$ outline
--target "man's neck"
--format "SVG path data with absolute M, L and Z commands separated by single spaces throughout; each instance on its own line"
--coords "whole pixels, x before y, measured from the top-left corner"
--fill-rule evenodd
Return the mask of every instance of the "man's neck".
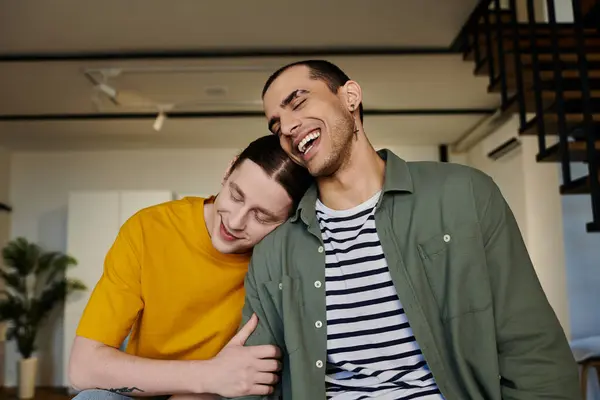
M 334 175 L 317 179 L 317 184 L 319 191 L 319 199 L 326 206 L 332 209 L 339 210 L 350 209 L 365 202 L 383 188 L 385 169 L 385 163 L 368 141 L 363 132 L 359 132 L 346 161 Z

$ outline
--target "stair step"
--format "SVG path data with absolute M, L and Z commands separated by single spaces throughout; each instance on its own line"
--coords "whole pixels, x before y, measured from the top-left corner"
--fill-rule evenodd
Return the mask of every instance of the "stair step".
M 591 222 L 587 224 L 586 225 L 586 231 L 589 233 L 599 233 L 600 231 L 600 222 L 598 223 Z
M 560 60 L 560 69 L 565 73 L 577 74 L 576 77 L 579 76 L 578 68 L 579 68 L 577 57 L 570 56 L 565 59 Z M 554 68 L 554 62 L 551 55 L 548 57 L 538 58 L 540 72 L 551 74 L 553 74 Z M 507 54 L 505 58 L 505 66 L 504 68 L 507 75 L 514 75 L 515 67 L 515 60 L 513 54 Z M 480 64 L 475 66 L 474 74 L 478 76 L 489 76 L 489 72 L 487 59 L 482 59 Z M 524 55 L 521 58 L 522 65 L 521 67 L 524 74 L 529 70 L 530 74 L 533 69 L 531 58 Z M 588 57 L 588 71 L 600 71 L 600 60 Z M 496 74 L 499 74 L 500 69 L 498 59 L 494 57 L 494 70 Z
M 519 113 L 519 107 L 518 96 L 514 95 L 508 98 L 507 104 L 503 105 L 502 112 L 505 113 Z M 534 113 L 537 111 L 536 107 L 535 98 L 532 91 L 530 92 L 525 92 L 525 108 L 526 112 L 530 112 Z M 542 109 L 547 110 L 554 102 L 554 98 L 542 96 Z
M 566 113 L 581 113 L 582 108 L 581 103 L 582 95 L 582 91 L 567 91 L 563 93 L 564 109 Z M 547 114 L 559 112 L 557 102 L 556 104 L 557 93 L 552 91 L 542 91 L 542 111 Z M 536 101 L 533 89 L 524 92 L 525 106 L 525 111 L 529 113 L 537 113 Z M 502 111 L 505 113 L 519 113 L 519 103 L 516 94 L 511 96 L 507 102 L 503 107 Z M 591 107 L 594 112 L 600 112 L 600 90 L 591 92 Z
M 565 98 L 564 105 L 564 112 L 567 114 L 583 114 L 582 97 L 580 92 L 567 92 L 572 93 L 577 96 Z M 600 90 L 592 91 L 592 96 L 596 96 L 590 98 L 590 108 L 594 114 L 600 114 L 600 96 L 597 96 L 600 94 Z M 553 106 L 551 111 L 556 112 L 557 110 L 555 106 Z
M 560 185 L 560 194 L 563 195 L 591 194 L 590 187 L 590 177 L 591 176 L 587 175 L 574 180 L 566 184 Z M 596 178 L 600 180 L 600 171 L 598 171 Z
M 509 10 L 501 10 L 500 12 L 501 16 L 500 20 L 504 24 L 511 22 L 511 14 Z M 489 17 L 489 21 L 490 25 L 495 25 L 497 20 L 496 10 L 490 10 Z M 483 13 L 478 20 L 480 26 L 485 26 L 485 19 Z
M 587 161 L 587 141 L 569 141 L 568 144 L 569 160 L 572 162 L 583 162 Z M 538 162 L 561 162 L 562 158 L 562 154 L 559 143 L 547 148 L 544 152 L 540 152 L 536 157 Z M 596 141 L 595 148 L 597 151 L 597 155 L 600 156 L 600 141 Z
M 548 22 L 538 22 L 534 24 L 534 36 L 540 38 L 549 38 L 552 34 L 552 28 Z M 556 32 L 559 37 L 566 37 L 574 35 L 575 27 L 574 23 L 556 22 Z M 478 31 L 472 29 L 468 34 L 472 44 L 476 32 L 480 43 L 486 43 L 486 34 L 485 27 L 480 24 Z M 517 35 L 524 39 L 530 39 L 530 28 L 528 22 L 519 22 L 517 28 Z M 512 25 L 509 20 L 509 23 L 502 26 L 501 37 L 506 38 L 512 38 L 515 32 Z M 594 36 L 600 34 L 600 32 L 594 27 L 584 27 L 583 32 L 585 36 Z M 490 36 L 494 41 L 498 36 L 498 27 L 494 24 L 490 26 Z
M 552 46 L 553 42 L 549 36 L 544 38 L 536 38 L 535 41 L 536 50 L 540 56 L 551 55 L 554 50 Z M 577 53 L 576 49 L 577 43 L 573 33 L 568 37 L 559 37 L 559 51 L 562 53 Z M 600 53 L 600 32 L 585 38 L 584 44 L 586 49 L 586 53 Z M 519 40 L 519 50 L 523 56 L 531 54 L 531 41 L 527 38 L 523 38 Z M 512 37 L 503 39 L 503 52 L 505 55 L 514 53 L 514 45 Z M 468 60 L 475 60 L 475 49 L 472 47 L 463 54 L 463 59 Z M 479 44 L 480 57 L 484 59 L 487 55 L 487 46 L 485 42 L 485 38 L 483 38 L 484 42 Z M 493 57 L 498 58 L 498 40 L 492 40 Z
M 559 61 L 563 64 L 562 69 L 574 70 L 578 68 L 578 54 L 574 51 L 563 52 L 559 56 Z M 599 69 L 600 61 L 600 47 L 593 52 L 586 53 L 586 59 L 590 65 L 587 69 Z M 554 60 L 552 54 L 538 54 L 538 61 L 540 65 L 547 64 L 541 69 L 549 71 L 553 70 Z M 504 58 L 505 72 L 514 72 L 515 66 L 515 59 L 513 53 L 505 53 Z M 475 75 L 489 75 L 489 64 L 486 58 L 482 58 L 480 64 L 475 66 Z M 522 68 L 528 68 L 532 69 L 532 54 L 520 54 Z M 499 74 L 500 70 L 499 66 L 498 57 L 493 57 L 495 75 Z
M 542 87 L 546 81 L 546 91 L 554 91 L 554 85 L 551 84 L 555 82 L 554 71 L 540 71 L 540 79 L 542 82 Z M 533 90 L 533 75 L 531 70 L 525 70 L 523 76 L 523 86 L 526 92 L 527 91 Z M 562 70 L 563 81 L 570 79 L 579 82 L 579 71 L 575 70 Z M 507 89 L 515 91 L 517 87 L 515 75 L 507 75 Z M 594 80 L 600 80 L 600 69 L 596 70 L 592 70 L 588 71 L 588 77 L 592 83 L 592 85 L 597 85 L 593 83 Z M 501 93 L 501 83 L 498 78 L 487 90 L 491 93 Z
M 558 135 L 558 116 L 555 114 L 545 114 L 543 117 L 546 135 Z M 584 117 L 580 114 L 566 114 L 566 124 L 568 132 L 570 133 L 575 131 L 583 126 Z M 527 122 L 525 126 L 518 132 L 523 135 L 537 135 L 538 133 L 537 122 L 539 117 L 535 116 Z M 600 132 L 600 114 L 592 114 L 593 127 L 596 132 Z

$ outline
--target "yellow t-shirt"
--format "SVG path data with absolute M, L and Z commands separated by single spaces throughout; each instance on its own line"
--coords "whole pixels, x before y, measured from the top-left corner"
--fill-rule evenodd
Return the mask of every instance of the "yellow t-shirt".
M 236 332 L 241 321 L 241 313 L 244 301 L 244 279 L 248 266 L 250 255 L 227 255 L 220 253 L 212 246 L 204 218 L 204 202 L 212 199 L 186 198 L 150 207 L 138 212 L 123 225 L 105 260 L 103 275 L 94 289 L 78 326 L 77 335 L 118 348 L 131 331 L 126 351 L 131 354 L 153 359 L 207 359 L 215 356 Z

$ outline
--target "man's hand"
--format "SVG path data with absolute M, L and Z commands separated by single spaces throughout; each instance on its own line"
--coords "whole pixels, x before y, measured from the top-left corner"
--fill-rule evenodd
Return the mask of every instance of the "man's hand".
M 273 385 L 279 381 L 277 373 L 282 366 L 278 360 L 282 356 L 278 347 L 270 345 L 244 347 L 245 342 L 258 325 L 258 318 L 255 314 L 250 319 L 220 352 L 217 356 L 208 362 L 211 373 L 210 381 L 206 382 L 202 392 L 218 394 L 225 397 L 238 397 L 252 395 L 267 395 L 273 393 Z

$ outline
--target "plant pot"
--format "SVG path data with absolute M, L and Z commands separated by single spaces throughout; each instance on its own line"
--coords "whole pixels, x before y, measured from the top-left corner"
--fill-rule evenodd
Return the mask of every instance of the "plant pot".
M 19 399 L 31 399 L 34 397 L 35 393 L 36 380 L 38 359 L 35 357 L 24 359 L 20 359 L 18 363 L 19 382 L 18 393 Z

